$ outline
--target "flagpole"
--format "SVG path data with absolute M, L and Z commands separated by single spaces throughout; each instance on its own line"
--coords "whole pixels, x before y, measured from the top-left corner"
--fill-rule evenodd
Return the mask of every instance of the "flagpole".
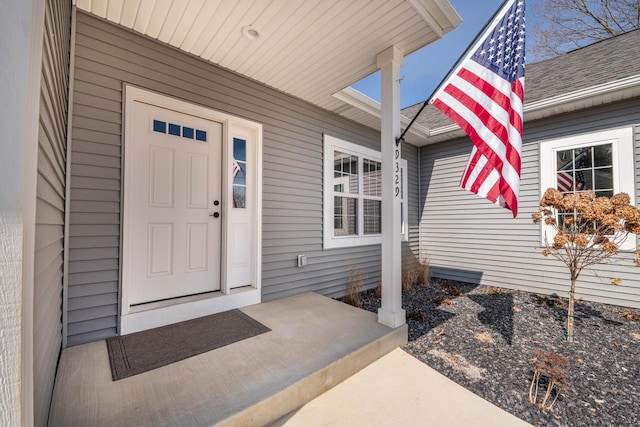
M 511 0 L 504 0 L 502 4 L 496 10 L 492 16 L 484 25 L 474 38 L 469 44 L 454 64 L 426 100 L 402 133 L 400 137 L 396 138 L 396 142 L 404 141 L 404 136 L 408 131 L 422 112 L 440 89 L 443 84 L 459 66 L 461 62 L 465 59 L 467 55 L 472 48 L 484 34 L 488 28 Z

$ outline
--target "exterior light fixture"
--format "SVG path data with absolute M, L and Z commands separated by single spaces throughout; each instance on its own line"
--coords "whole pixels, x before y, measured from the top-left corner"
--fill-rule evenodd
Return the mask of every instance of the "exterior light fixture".
M 241 32 L 243 37 L 250 41 L 255 41 L 261 38 L 262 36 L 262 32 L 256 27 L 252 25 L 248 25 L 243 27 L 242 26 Z

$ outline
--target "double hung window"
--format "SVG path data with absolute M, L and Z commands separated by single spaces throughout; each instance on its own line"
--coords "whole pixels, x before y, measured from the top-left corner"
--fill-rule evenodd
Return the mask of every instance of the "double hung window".
M 541 197 L 548 188 L 554 188 L 565 194 L 570 194 L 593 190 L 597 197 L 609 197 L 616 193 L 625 192 L 630 196 L 632 205 L 635 203 L 633 137 L 632 128 L 623 128 L 592 133 L 542 142 L 540 148 Z M 550 226 L 542 225 L 542 242 L 546 233 L 547 239 L 553 240 L 553 232 Z M 631 235 L 620 249 L 635 249 L 635 239 Z M 574 216 L 573 212 L 557 212 L 558 223 L 562 224 L 564 218 Z
M 325 135 L 324 163 L 324 248 L 356 246 L 381 243 L 382 223 L 382 167 L 380 152 Z M 403 173 L 402 198 L 406 193 L 406 161 L 402 160 Z M 402 219 L 406 218 L 406 203 L 402 199 Z M 408 227 L 403 222 L 402 229 L 404 235 Z

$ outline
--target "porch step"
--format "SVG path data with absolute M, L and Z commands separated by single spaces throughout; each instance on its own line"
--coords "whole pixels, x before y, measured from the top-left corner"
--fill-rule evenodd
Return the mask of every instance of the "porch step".
M 62 355 L 56 383 L 50 417 L 50 426 L 86 425 L 187 426 L 259 426 L 266 425 L 299 408 L 407 341 L 406 325 L 394 330 L 378 323 L 376 315 L 316 294 L 310 293 L 242 308 L 245 313 L 270 328 L 270 332 L 161 368 L 116 382 L 111 381 L 108 358 L 104 341 L 65 349 Z

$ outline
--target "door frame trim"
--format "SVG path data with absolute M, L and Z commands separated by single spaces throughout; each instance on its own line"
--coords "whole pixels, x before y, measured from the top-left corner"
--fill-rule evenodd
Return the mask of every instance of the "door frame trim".
M 262 125 L 257 123 L 172 97 L 124 83 L 123 88 L 123 159 L 121 193 L 121 229 L 119 294 L 120 292 L 119 333 L 122 335 L 220 312 L 261 302 L 262 226 Z M 252 283 L 240 288 L 233 289 L 228 286 L 226 278 L 229 245 L 226 244 L 228 233 L 227 215 L 223 212 L 221 255 L 221 290 L 196 298 L 177 298 L 174 304 L 166 304 L 160 307 L 152 303 L 148 307 L 138 306 L 132 309 L 128 298 L 129 274 L 126 257 L 129 252 L 129 222 L 126 215 L 129 204 L 127 186 L 133 165 L 127 162 L 128 147 L 126 142 L 131 139 L 132 126 L 127 126 L 131 119 L 132 105 L 136 101 L 217 122 L 222 125 L 222 187 L 223 197 L 231 184 L 229 163 L 233 138 L 238 136 L 245 137 L 248 129 L 255 139 L 255 159 L 256 181 L 254 222 L 256 231 L 253 237 L 253 266 Z M 223 201 L 223 206 L 229 205 Z

